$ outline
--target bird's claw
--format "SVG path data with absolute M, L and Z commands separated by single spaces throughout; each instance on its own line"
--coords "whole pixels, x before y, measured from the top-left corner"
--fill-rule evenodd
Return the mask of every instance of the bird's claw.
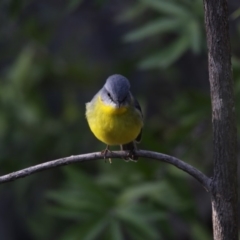
M 109 151 L 109 147 L 107 144 L 107 147 L 103 150 L 101 151 L 101 155 L 102 154 L 105 161 L 106 163 L 106 155 L 110 152 L 111 153 L 110 149 Z M 110 157 L 109 160 L 108 158 L 110 165 L 112 162 L 111 158 Z
M 125 156 L 124 159 L 126 162 L 132 161 L 135 162 L 139 161 L 138 160 L 138 158 L 135 154 L 135 153 L 134 149 L 133 149 L 129 151 L 126 158 Z

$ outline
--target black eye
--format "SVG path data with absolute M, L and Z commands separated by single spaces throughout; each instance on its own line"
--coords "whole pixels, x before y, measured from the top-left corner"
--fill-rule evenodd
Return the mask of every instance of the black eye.
M 108 92 L 107 94 L 110 99 L 112 100 L 112 97 L 110 93 Z

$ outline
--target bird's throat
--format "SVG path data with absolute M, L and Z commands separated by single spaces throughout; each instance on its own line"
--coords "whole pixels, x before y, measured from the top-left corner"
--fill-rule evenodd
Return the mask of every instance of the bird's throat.
M 109 104 L 104 103 L 101 99 L 101 98 L 100 96 L 98 100 L 99 102 L 99 108 L 101 108 L 101 111 L 106 113 L 107 114 L 122 114 L 127 111 L 127 107 L 125 106 L 117 106 L 116 104 L 116 106 Z

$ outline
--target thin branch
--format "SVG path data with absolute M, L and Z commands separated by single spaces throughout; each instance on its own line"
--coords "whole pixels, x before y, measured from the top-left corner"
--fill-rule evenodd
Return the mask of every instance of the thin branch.
M 0 177 L 0 184 L 6 182 L 14 181 L 14 180 L 28 176 L 37 172 L 43 171 L 48 169 L 53 168 L 64 165 L 66 165 L 78 162 L 82 162 L 86 161 L 103 159 L 103 156 L 101 152 L 96 152 L 92 153 L 84 154 L 62 158 L 55 160 L 47 162 L 23 169 Z M 160 153 L 150 151 L 142 150 L 137 150 L 134 154 L 139 157 L 143 157 L 156 160 L 165 162 L 173 165 L 189 174 L 199 181 L 208 192 L 210 189 L 211 179 L 209 178 L 197 169 L 190 165 L 172 156 Z M 112 152 L 108 152 L 106 155 L 106 158 L 123 158 L 128 156 L 128 152 L 120 151 L 116 151 Z

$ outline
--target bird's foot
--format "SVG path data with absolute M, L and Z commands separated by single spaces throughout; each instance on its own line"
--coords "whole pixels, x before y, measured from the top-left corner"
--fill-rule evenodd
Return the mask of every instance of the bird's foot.
M 135 155 L 135 150 L 133 149 L 129 151 L 127 157 L 124 157 L 124 160 L 127 162 L 131 161 L 136 162 L 138 161 L 138 156 Z
M 112 152 L 109 150 L 109 145 L 107 145 L 105 149 L 101 151 L 101 153 L 103 156 L 106 163 L 106 157 L 107 153 L 111 152 L 110 153 Z M 112 162 L 111 158 L 110 157 L 109 160 L 108 158 L 110 165 Z

